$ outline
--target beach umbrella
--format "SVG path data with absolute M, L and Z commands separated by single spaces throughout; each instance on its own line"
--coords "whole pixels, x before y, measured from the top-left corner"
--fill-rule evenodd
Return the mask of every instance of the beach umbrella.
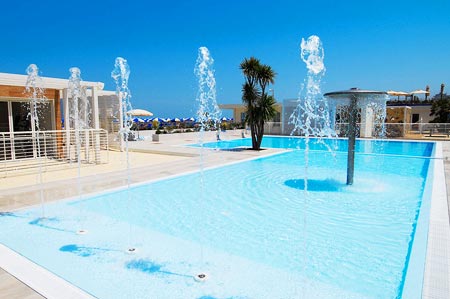
M 129 111 L 128 110 L 127 114 L 133 116 L 154 116 L 152 115 L 154 114 L 149 111 L 142 109 L 134 109 Z
M 173 122 L 180 122 L 180 119 L 178 118 L 174 118 L 170 120 Z
M 425 94 L 425 100 L 428 95 L 429 95 L 429 91 L 423 90 L 414 90 L 416 91 L 412 91 L 411 94 L 412 98 L 415 94 Z
M 396 91 L 391 90 L 387 91 L 388 94 L 394 96 L 407 96 L 411 94 L 406 92 L 400 91 Z
M 429 91 L 421 90 L 416 90 L 409 93 L 413 94 L 429 94 Z
M 389 90 L 388 92 L 387 90 L 388 95 L 393 96 L 397 96 L 399 101 L 400 96 L 405 96 L 405 101 L 408 95 L 409 96 L 412 94 L 410 93 L 409 93 L 401 91 L 397 91 Z

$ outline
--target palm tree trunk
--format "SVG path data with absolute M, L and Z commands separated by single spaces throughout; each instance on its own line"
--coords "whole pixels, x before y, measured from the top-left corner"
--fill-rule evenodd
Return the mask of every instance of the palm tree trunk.
M 262 141 L 263 140 L 264 130 L 264 121 L 262 120 L 258 122 L 258 128 L 257 145 L 257 149 L 260 150 Z
M 252 149 L 255 150 L 257 150 L 258 149 L 257 144 L 257 138 L 256 127 L 254 123 L 252 123 L 251 126 L 252 145 Z

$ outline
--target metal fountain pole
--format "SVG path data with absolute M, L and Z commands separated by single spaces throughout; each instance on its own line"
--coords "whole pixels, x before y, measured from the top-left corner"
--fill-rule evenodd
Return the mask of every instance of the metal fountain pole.
M 356 130 L 356 124 L 358 111 L 357 102 L 357 96 L 353 93 L 350 98 L 350 107 L 349 105 L 350 112 L 349 118 L 348 141 L 348 150 L 347 173 L 347 185 L 353 185 L 354 169 L 355 150 Z
M 349 104 L 344 105 L 349 107 L 349 125 L 347 133 L 348 133 L 348 150 L 347 173 L 347 185 L 352 185 L 354 177 L 355 150 L 356 138 L 357 129 L 356 124 L 358 116 L 358 101 L 361 100 L 361 97 L 367 98 L 368 97 L 378 98 L 378 101 L 383 100 L 385 101 L 385 97 L 387 96 L 387 92 L 381 91 L 361 90 L 357 88 L 351 88 L 350 90 L 342 91 L 330 92 L 323 95 L 326 97 L 337 100 L 349 99 Z

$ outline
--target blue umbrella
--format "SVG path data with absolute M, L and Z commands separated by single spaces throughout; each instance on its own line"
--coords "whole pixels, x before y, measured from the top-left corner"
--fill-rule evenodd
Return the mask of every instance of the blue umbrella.
M 133 119 L 134 122 L 138 122 L 141 123 L 146 122 L 142 119 L 137 117 Z

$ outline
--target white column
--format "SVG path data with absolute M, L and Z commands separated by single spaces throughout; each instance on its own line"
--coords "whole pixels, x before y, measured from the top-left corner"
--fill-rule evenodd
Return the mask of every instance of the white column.
M 99 164 L 101 162 L 100 141 L 100 135 L 99 128 L 100 130 L 99 117 L 99 111 L 98 98 L 97 87 L 93 85 L 92 90 L 92 110 L 93 124 L 95 139 L 95 163 Z
M 66 87 L 63 91 L 63 95 L 64 115 L 64 128 L 66 132 L 66 159 L 71 159 L 70 142 L 71 138 L 70 133 L 70 116 L 69 97 L 68 90 Z
M 120 124 L 119 131 L 119 135 L 120 147 L 123 152 L 125 148 L 124 139 L 124 119 L 125 115 L 124 115 L 122 99 L 122 95 L 119 91 L 119 95 L 117 97 L 119 101 L 119 126 Z M 129 136 L 125 137 L 128 138 L 128 137 Z
M 372 137 L 373 123 L 374 119 L 373 118 L 373 109 L 369 107 L 365 107 L 361 109 L 361 120 L 360 133 L 360 137 Z
M 8 116 L 10 139 L 10 144 L 11 160 L 15 160 L 15 144 L 14 139 L 15 135 L 14 128 L 14 122 L 12 114 L 12 103 L 11 101 L 7 101 Z M 6 154 L 5 156 L 5 161 L 6 159 Z

